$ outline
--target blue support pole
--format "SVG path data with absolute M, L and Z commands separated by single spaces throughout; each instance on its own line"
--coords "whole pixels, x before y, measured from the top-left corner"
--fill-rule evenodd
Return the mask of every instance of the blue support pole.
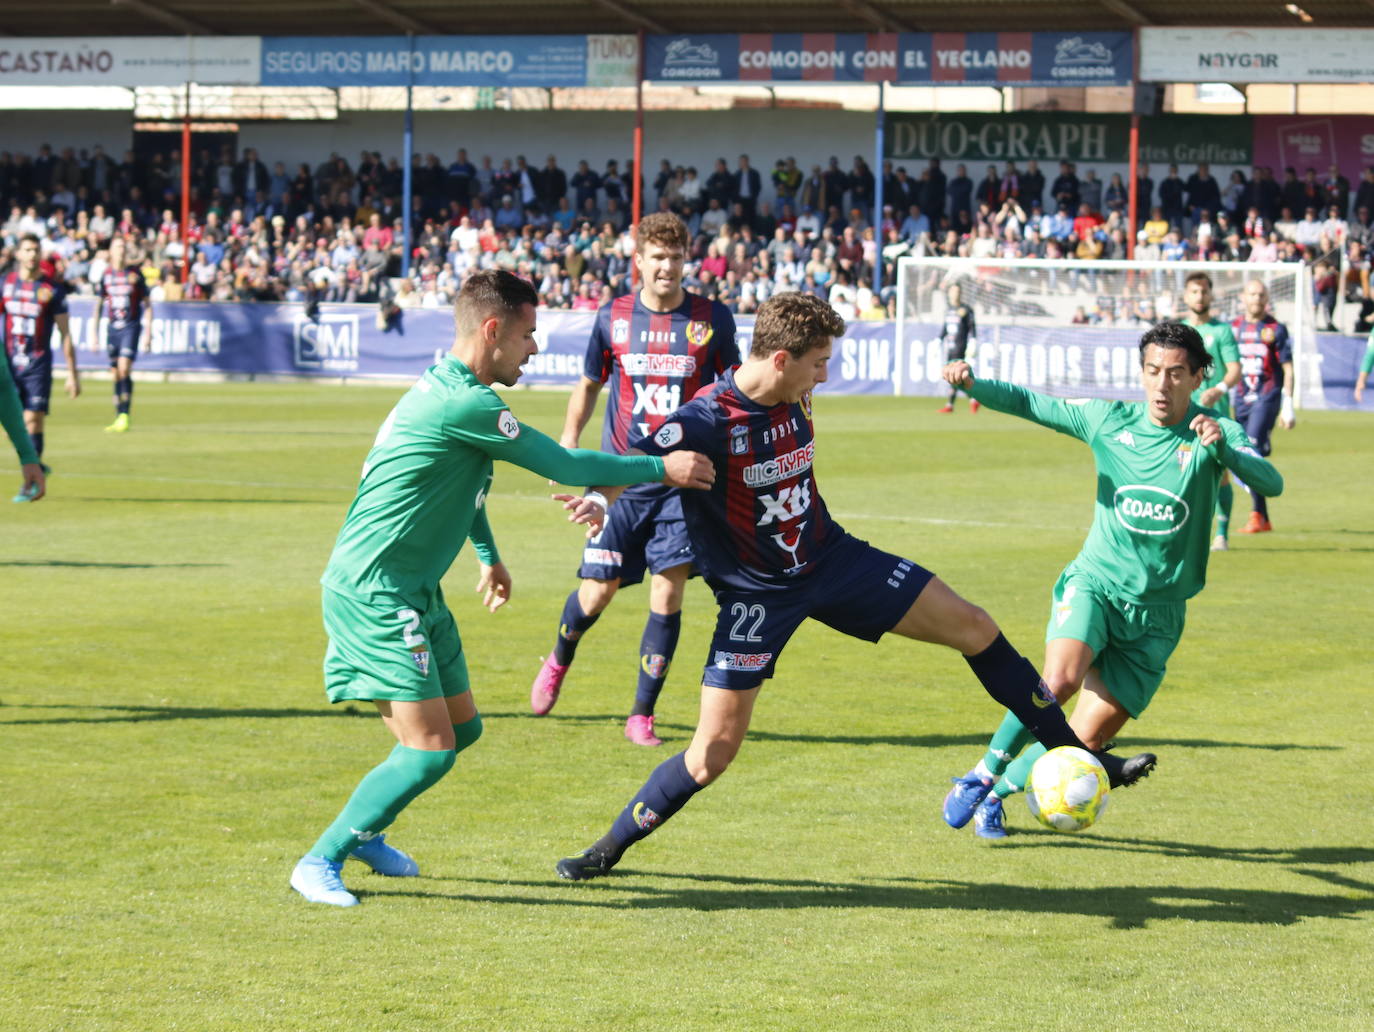
M 873 213 L 871 218 L 877 250 L 875 259 L 872 288 L 875 294 L 880 291 L 883 279 L 883 261 L 882 252 L 884 244 L 882 229 L 882 216 L 884 200 L 884 187 L 883 164 L 885 108 L 885 82 L 880 80 L 875 136 L 875 149 L 874 176 L 875 180 Z
M 403 167 L 403 225 L 402 242 L 403 250 L 401 267 L 402 277 L 409 277 L 412 251 L 413 165 L 413 72 L 414 36 L 412 32 L 409 36 L 410 56 L 412 60 L 408 63 L 402 163 Z

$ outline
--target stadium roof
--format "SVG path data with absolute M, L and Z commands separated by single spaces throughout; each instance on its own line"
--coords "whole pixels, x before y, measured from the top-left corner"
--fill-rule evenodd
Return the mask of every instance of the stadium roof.
M 1300 5 L 1269 0 L 866 0 L 599 0 L 215 0 L 9 0 L 0 9 L 0 36 L 136 35 L 374 35 L 413 32 L 424 34 L 602 33 L 649 32 L 1023 31 L 1064 29 L 1119 30 L 1142 26 L 1303 26 L 1295 7 L 1311 16 L 1310 27 L 1374 26 L 1374 0 L 1300 0 Z

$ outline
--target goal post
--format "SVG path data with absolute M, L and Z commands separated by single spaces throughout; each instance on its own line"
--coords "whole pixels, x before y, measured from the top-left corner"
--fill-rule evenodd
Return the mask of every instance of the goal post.
M 1324 408 L 1308 271 L 1302 263 L 1267 263 L 919 257 L 901 259 L 898 264 L 895 393 L 937 396 L 946 390 L 939 375 L 946 356 L 940 337 L 948 304 L 948 287 L 960 285 L 960 302 L 973 310 L 977 341 L 972 361 L 976 375 L 1005 380 L 1058 396 L 1134 399 L 1139 397 L 1138 341 L 1149 325 L 1184 315 L 1183 290 L 1186 277 L 1195 270 L 1207 273 L 1213 282 L 1213 316 L 1228 322 L 1243 315 L 1241 294 L 1246 283 L 1258 277 L 1269 288 L 1271 313 L 1288 327 L 1294 350 L 1294 402 L 1297 407 Z

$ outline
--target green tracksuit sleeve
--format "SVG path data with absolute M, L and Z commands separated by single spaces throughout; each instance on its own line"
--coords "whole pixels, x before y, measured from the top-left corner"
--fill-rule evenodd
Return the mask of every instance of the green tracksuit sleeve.
M 1112 403 L 1094 399 L 1079 399 L 1067 400 L 1051 397 L 1010 383 L 985 379 L 976 379 L 968 392 L 970 397 L 993 409 L 1032 421 L 1083 441 L 1088 441 L 1111 410 Z
M 1282 493 L 1284 486 L 1283 478 L 1275 466 L 1257 452 L 1252 445 L 1243 427 L 1235 421 L 1224 418 L 1218 421 L 1223 431 L 1223 441 L 1212 446 L 1216 451 L 1218 459 L 1246 485 L 1266 497 L 1276 497 Z

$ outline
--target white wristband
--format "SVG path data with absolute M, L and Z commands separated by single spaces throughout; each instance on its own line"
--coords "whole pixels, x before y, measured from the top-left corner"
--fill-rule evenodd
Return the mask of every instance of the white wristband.
M 604 512 L 609 510 L 609 504 L 604 494 L 597 491 L 586 491 L 583 496 L 584 501 L 594 502 L 600 506 Z

